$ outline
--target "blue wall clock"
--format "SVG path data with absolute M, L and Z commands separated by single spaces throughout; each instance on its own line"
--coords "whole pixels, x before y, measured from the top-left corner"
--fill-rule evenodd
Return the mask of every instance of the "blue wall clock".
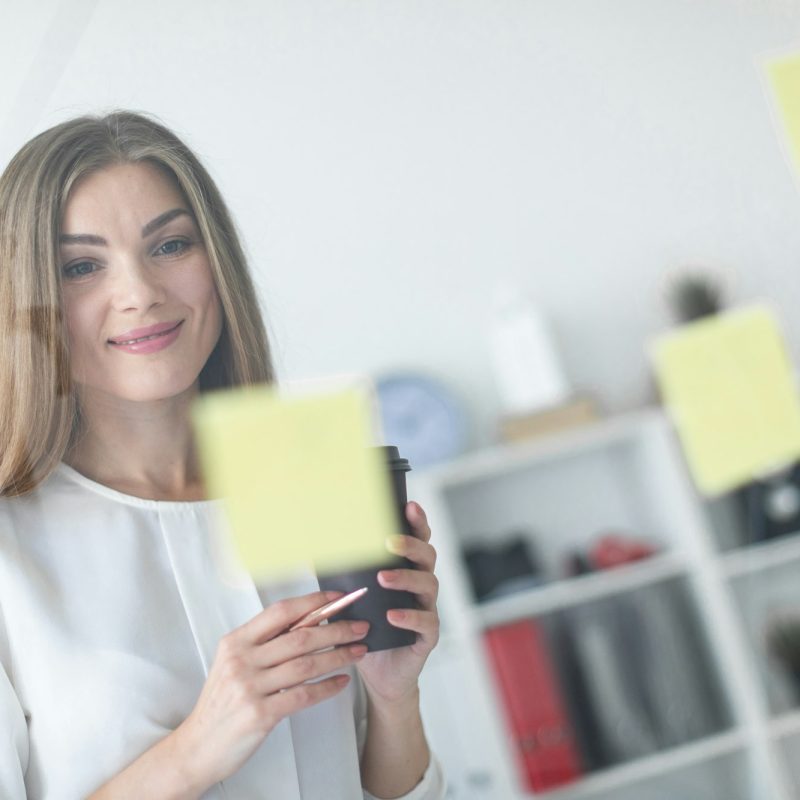
M 397 445 L 401 456 L 409 460 L 413 469 L 450 459 L 464 450 L 466 438 L 466 420 L 459 403 L 450 391 L 436 381 L 413 371 L 386 375 L 377 379 L 376 387 L 386 444 Z

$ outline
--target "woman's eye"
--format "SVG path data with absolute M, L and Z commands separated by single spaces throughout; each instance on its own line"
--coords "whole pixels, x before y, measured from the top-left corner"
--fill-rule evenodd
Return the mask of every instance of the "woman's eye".
M 172 239 L 161 245 L 156 252 L 160 252 L 164 255 L 171 256 L 181 253 L 190 246 L 190 242 L 180 239 Z
M 86 267 L 93 268 L 95 265 L 91 262 L 80 262 L 64 268 L 63 272 L 67 277 L 72 278 L 90 274 L 90 271 L 82 269 Z

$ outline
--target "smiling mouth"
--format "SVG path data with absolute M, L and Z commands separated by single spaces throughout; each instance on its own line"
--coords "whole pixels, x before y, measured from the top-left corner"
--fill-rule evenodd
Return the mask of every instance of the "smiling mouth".
M 173 332 L 182 324 L 183 320 L 181 320 L 176 326 L 166 331 L 148 336 L 124 341 L 115 341 L 109 340 L 109 343 L 117 345 L 129 345 L 163 337 Z

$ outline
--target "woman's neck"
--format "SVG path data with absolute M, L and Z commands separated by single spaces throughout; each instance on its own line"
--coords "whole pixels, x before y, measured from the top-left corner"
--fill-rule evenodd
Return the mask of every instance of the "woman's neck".
M 154 500 L 201 500 L 207 497 L 200 471 L 186 403 L 181 403 L 135 408 L 135 414 L 128 407 L 123 414 L 109 406 L 89 404 L 88 408 L 82 403 L 83 433 L 64 457 L 64 462 L 92 480 L 127 494 Z

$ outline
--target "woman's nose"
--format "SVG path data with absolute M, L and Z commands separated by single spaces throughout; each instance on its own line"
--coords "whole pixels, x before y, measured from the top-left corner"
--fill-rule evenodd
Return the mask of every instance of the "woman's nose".
M 119 262 L 112 281 L 113 302 L 118 311 L 133 308 L 145 309 L 155 304 L 164 302 L 166 293 L 160 277 L 158 265 L 150 264 L 146 260 L 137 258 L 129 258 Z

